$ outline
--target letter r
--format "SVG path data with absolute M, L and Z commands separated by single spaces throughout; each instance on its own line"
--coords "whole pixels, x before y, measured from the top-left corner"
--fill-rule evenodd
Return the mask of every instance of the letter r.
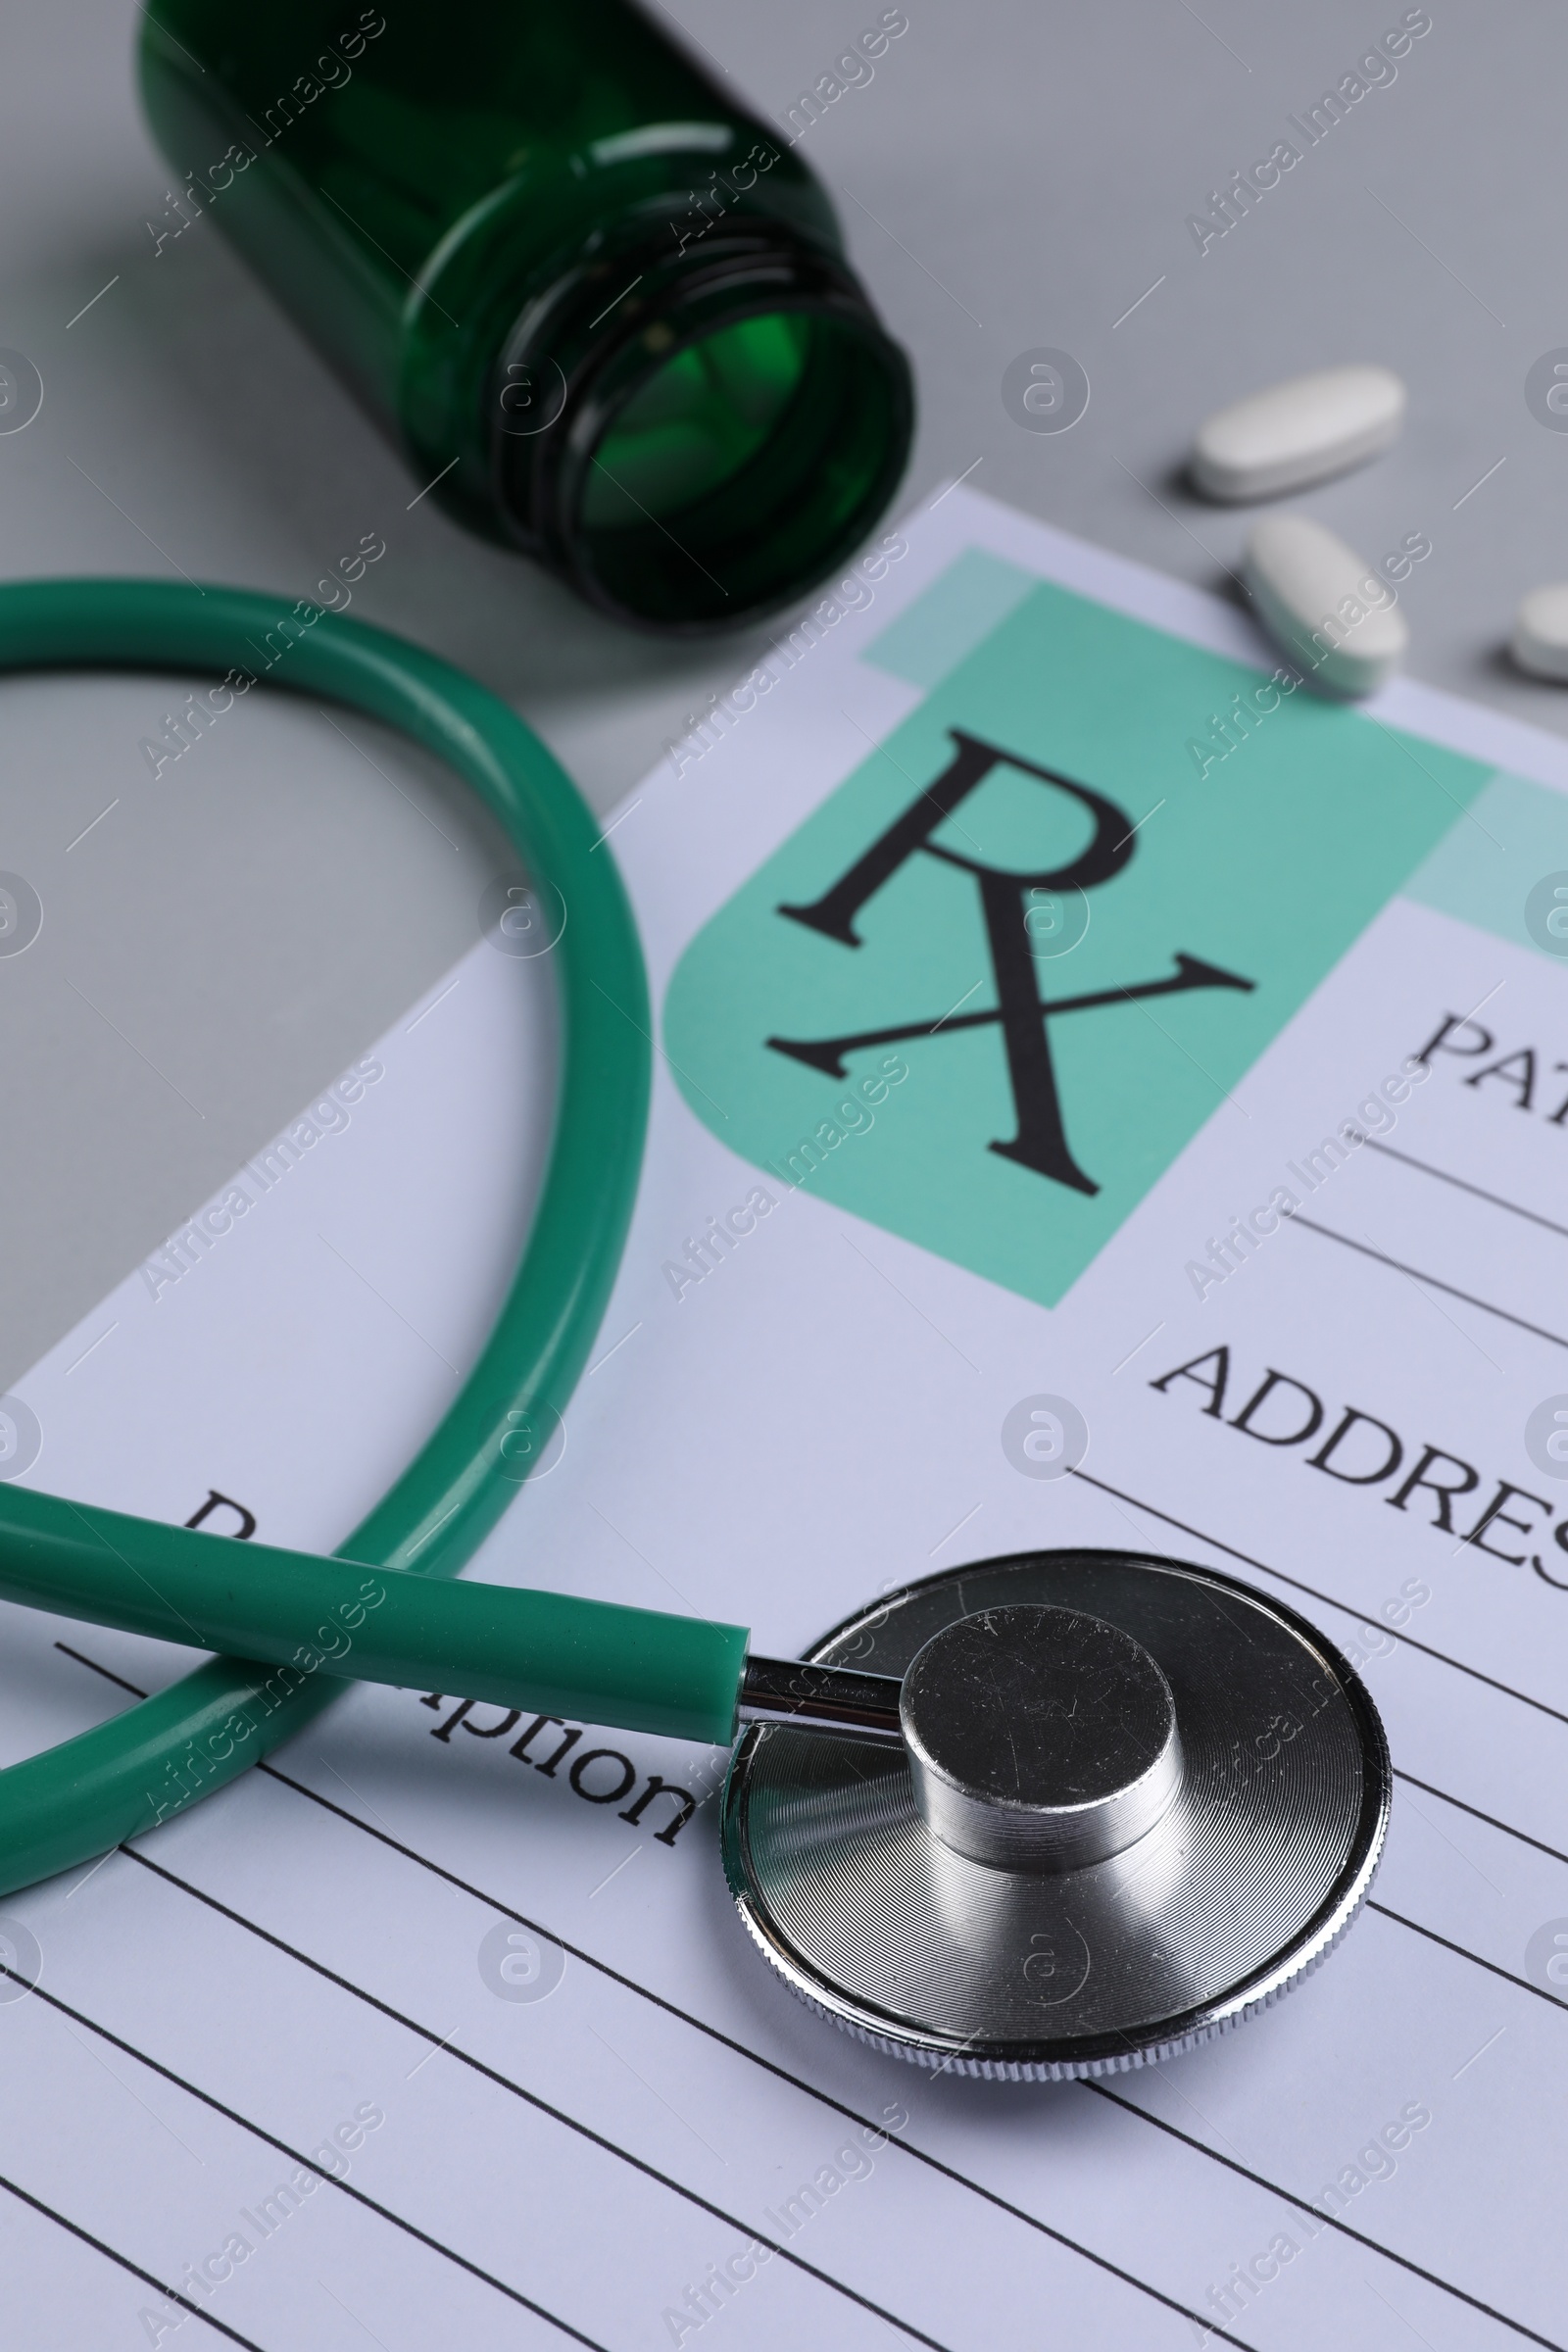
M 809 905 L 784 904 L 779 911 L 854 949 L 862 945 L 854 922 L 868 900 L 920 850 L 985 879 L 1020 890 L 1084 891 L 1106 880 L 1132 858 L 1134 844 L 1128 816 L 1103 795 L 1059 773 L 955 728 L 948 730 L 956 752 L 946 770 L 908 806 L 818 900 Z M 931 843 L 933 832 L 998 765 L 1013 767 L 1072 796 L 1094 816 L 1096 830 L 1087 847 L 1069 864 L 1045 872 L 1027 874 L 984 864 Z
M 1178 952 L 1169 978 L 1126 983 L 1052 1000 L 1042 997 L 1027 913 L 1031 893 L 1082 893 L 1111 880 L 1135 855 L 1137 827 L 1121 808 L 1094 788 L 966 732 L 952 727 L 953 756 L 946 768 L 813 903 L 782 903 L 775 911 L 853 951 L 864 946 L 855 923 L 869 900 L 919 853 L 970 876 L 976 886 L 997 999 L 995 1005 L 828 1039 L 767 1037 L 765 1046 L 836 1078 L 847 1077 L 847 1052 L 946 1031 L 949 1038 L 997 1025 L 1016 1118 L 1014 1136 L 992 1140 L 989 1150 L 1037 1174 L 1090 1197 L 1101 1189 L 1075 1159 L 1066 1131 L 1050 1035 L 1051 1020 L 1073 1012 L 1120 1007 L 1144 998 L 1216 987 L 1250 992 L 1255 983 Z M 1058 866 L 1034 872 L 990 864 L 935 842 L 935 830 L 998 767 L 1011 768 L 1068 797 L 1092 819 L 1093 831 L 1078 855 Z

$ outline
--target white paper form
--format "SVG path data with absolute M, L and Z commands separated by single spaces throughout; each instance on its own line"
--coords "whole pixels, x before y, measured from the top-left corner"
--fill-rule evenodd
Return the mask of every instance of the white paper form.
M 1273 669 L 1241 614 L 955 489 L 905 540 L 633 795 L 614 832 L 663 1012 L 648 1159 L 622 1273 L 557 1461 L 521 1494 L 471 1573 L 751 1622 L 761 1649 L 795 1651 L 874 1593 L 963 1559 L 1058 1543 L 1152 1548 L 1226 1568 L 1292 1601 L 1359 1661 L 1387 1720 L 1398 1779 L 1389 1855 L 1367 1911 L 1324 1969 L 1280 2006 L 1190 2058 L 1085 2086 L 986 2085 L 881 2060 L 798 2007 L 749 1949 L 722 1884 L 714 1820 L 722 1756 L 585 1726 L 530 1727 L 448 1695 L 357 1688 L 270 1765 L 100 1866 L 5 1900 L 6 1935 L 38 1984 L 0 2008 L 7 2338 L 27 2350 L 226 2340 L 262 2347 L 485 2345 L 1126 2346 L 1568 2343 L 1555 2190 L 1567 2153 L 1568 1947 L 1568 1559 L 1551 1411 L 1564 1389 L 1568 1004 L 1539 886 L 1568 866 L 1561 745 L 1419 687 L 1395 684 L 1359 719 L 1180 698 L 1197 654 Z M 17 1388 L 42 1432 L 33 1484 L 223 1533 L 329 1547 L 392 1478 L 472 1356 L 526 1220 L 550 1070 L 548 973 L 478 946 L 267 1159 L 235 1173 L 247 1202 L 133 1274 Z M 1125 795 L 1152 910 L 1129 943 L 1090 888 L 1088 937 L 1041 965 L 1052 998 L 1112 941 L 1127 987 L 1179 978 L 1181 954 L 1230 977 L 1055 1020 L 1061 1148 L 1099 1189 L 1033 1222 L 1012 1206 L 1075 1189 L 989 1152 L 1014 1102 L 988 1031 L 959 1024 L 995 1004 L 968 880 L 862 925 L 890 979 L 860 1026 L 936 1020 L 874 1108 L 827 1142 L 783 1085 L 844 1089 L 786 1054 L 723 1067 L 730 1009 L 754 984 L 744 895 L 769 860 L 819 840 L 823 889 L 865 845 L 859 791 L 897 810 L 928 784 L 917 729 L 979 724 L 1041 760 L 1020 654 L 1040 580 L 1066 591 L 1038 646 L 1071 643 L 1074 676 L 1047 710 L 1062 772 Z M 7 1608 L 0 1670 L 6 1760 L 82 1728 L 189 1665 L 170 1647 Z M 1043 1393 L 1069 1400 L 1090 1434 L 1073 1476 L 1021 1476 L 1001 1441 L 1008 1413 Z M 1280 817 L 1278 739 L 1324 779 Z M 1398 873 L 1364 909 L 1325 860 Z M 929 1170 L 973 1152 L 976 1212 Z M 1025 813 L 968 803 L 985 853 Z M 711 1229 L 762 1190 L 771 1205 L 725 1247 Z

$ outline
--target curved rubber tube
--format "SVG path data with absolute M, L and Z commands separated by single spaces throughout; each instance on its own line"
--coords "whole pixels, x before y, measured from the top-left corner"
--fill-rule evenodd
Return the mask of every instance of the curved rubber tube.
M 88 578 L 0 585 L 0 671 L 48 666 L 122 666 L 260 674 L 271 646 L 277 685 L 342 702 L 400 729 L 457 769 L 499 820 L 536 882 L 552 884 L 565 902 L 566 925 L 554 952 L 563 1038 L 555 1134 L 531 1233 L 492 1334 L 451 1410 L 382 1500 L 338 1548 L 338 1557 L 438 1577 L 455 1576 L 517 1492 L 516 1464 L 501 1453 L 509 1434 L 559 1413 L 569 1396 L 607 1304 L 632 1210 L 647 1117 L 651 1024 L 645 972 L 628 902 L 589 811 L 551 754 L 504 703 L 453 666 L 403 639 L 318 609 L 248 590 Z M 304 1727 L 341 1687 L 316 1675 L 282 1697 L 267 1690 L 267 1668 L 221 1656 L 114 1720 L 0 1773 L 0 1892 L 11 1891 L 101 1854 L 220 1785 Z M 91 1508 L 54 1501 L 59 1518 L 95 1523 Z M 0 1542 L 7 1531 L 9 1494 L 0 1485 Z
M 279 1697 L 314 1673 L 426 1688 L 507 1707 L 714 1744 L 733 1741 L 748 1629 L 700 1618 L 489 1583 L 450 1583 L 261 1544 L 214 1537 L 109 1510 L 62 1515 L 57 1498 L 13 1486 L 6 1493 L 0 1543 L 0 1598 L 206 1650 L 242 1650 L 284 1671 L 269 1675 L 266 1688 Z

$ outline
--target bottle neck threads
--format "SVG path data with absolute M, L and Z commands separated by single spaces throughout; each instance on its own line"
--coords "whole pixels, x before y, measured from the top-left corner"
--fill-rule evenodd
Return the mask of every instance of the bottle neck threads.
M 526 305 L 499 354 L 487 398 L 494 501 L 505 532 L 605 612 L 661 633 L 702 632 L 755 618 L 794 601 L 850 556 L 886 505 L 904 469 L 913 425 L 908 363 L 880 325 L 857 277 L 838 256 L 777 218 L 735 216 L 674 255 L 666 237 L 632 233 L 597 248 Z

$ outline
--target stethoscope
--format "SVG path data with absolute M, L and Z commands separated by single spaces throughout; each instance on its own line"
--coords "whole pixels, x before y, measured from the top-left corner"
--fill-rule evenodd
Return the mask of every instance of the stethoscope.
M 1274 2002 L 1326 1956 L 1366 1897 L 1386 1835 L 1392 1779 L 1373 1701 L 1345 1658 L 1296 1612 L 1220 1572 L 1138 1553 L 1052 1550 L 969 1564 L 889 1592 L 793 1661 L 752 1654 L 745 1628 L 531 1591 L 454 1582 L 556 1430 L 609 1300 L 635 1195 L 650 1088 L 652 1018 L 631 909 L 583 802 L 550 754 L 509 708 L 454 667 L 387 632 L 259 593 L 117 579 L 0 587 L 0 669 L 88 664 L 215 670 L 248 682 L 273 659 L 272 682 L 346 703 L 409 733 L 473 786 L 519 852 L 555 956 L 564 1043 L 554 1139 L 531 1234 L 493 1331 L 454 1406 L 391 1490 L 330 1558 L 240 1544 L 0 1484 L 0 1597 L 218 1652 L 183 1681 L 101 1726 L 0 1773 L 0 1894 L 31 1885 L 145 1834 L 294 1736 L 351 1678 L 428 1688 L 559 1717 L 734 1748 L 721 1805 L 723 1865 L 743 1922 L 765 1958 L 801 1999 L 884 2052 L 967 2074 L 1032 2081 L 1115 2072 L 1187 2050 Z

